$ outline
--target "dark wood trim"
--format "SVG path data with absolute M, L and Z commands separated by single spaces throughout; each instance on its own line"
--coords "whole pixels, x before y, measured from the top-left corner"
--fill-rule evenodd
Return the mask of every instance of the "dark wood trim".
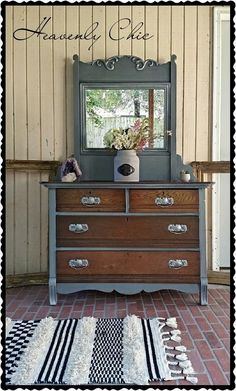
M 203 161 L 201 162 L 195 161 L 190 163 L 193 169 L 193 174 L 197 177 L 199 181 L 204 181 L 204 174 L 221 173 L 230 173 L 231 169 L 231 162 L 229 161 Z
M 20 170 L 23 171 L 30 171 L 34 170 L 39 171 L 53 171 L 58 168 L 58 166 L 62 163 L 59 161 L 53 161 L 33 160 L 15 160 L 7 159 L 6 162 L 6 169 Z
M 24 286 L 41 285 L 48 285 L 48 274 L 46 273 L 37 273 L 33 274 L 28 274 L 14 275 L 16 276 L 11 275 L 7 276 L 6 279 L 6 288 L 20 287 Z M 226 272 L 208 271 L 208 279 L 210 284 L 230 285 L 230 273 Z
M 47 285 L 48 283 L 48 274 L 46 273 L 35 273 L 33 274 L 28 274 L 12 275 L 6 276 L 6 288 L 18 287 L 32 285 Z
M 62 162 L 58 161 L 54 161 L 32 160 L 15 160 L 7 159 L 6 162 L 6 166 L 5 166 L 7 170 L 12 170 L 26 172 L 34 171 L 39 172 L 48 171 L 49 173 L 49 180 L 53 180 L 57 173 L 58 168 Z
M 208 273 L 208 282 L 211 284 L 215 284 L 230 285 L 230 272 L 214 271 L 209 270 Z

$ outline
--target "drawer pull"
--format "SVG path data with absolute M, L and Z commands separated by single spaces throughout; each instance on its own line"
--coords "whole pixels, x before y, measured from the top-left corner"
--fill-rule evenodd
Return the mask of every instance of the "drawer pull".
M 89 263 L 87 259 L 72 259 L 68 261 L 69 266 L 74 269 L 78 269 L 88 267 Z
M 170 206 L 174 204 L 174 199 L 171 197 L 156 197 L 155 199 L 155 203 L 157 206 L 166 207 Z
M 87 231 L 88 231 L 88 225 L 86 224 L 70 224 L 68 230 L 69 228 L 69 231 L 76 233 L 83 233 Z
M 186 233 L 188 229 L 187 226 L 188 225 L 180 224 L 170 224 L 168 227 L 168 231 L 171 233 L 177 234 L 182 233 Z
M 173 260 L 169 260 L 168 264 L 169 268 L 174 269 L 180 269 L 180 268 L 188 266 L 188 261 L 186 260 L 177 259 Z
M 98 205 L 102 202 L 101 201 L 100 197 L 87 196 L 83 196 L 81 199 L 81 200 L 82 205 L 89 206 Z

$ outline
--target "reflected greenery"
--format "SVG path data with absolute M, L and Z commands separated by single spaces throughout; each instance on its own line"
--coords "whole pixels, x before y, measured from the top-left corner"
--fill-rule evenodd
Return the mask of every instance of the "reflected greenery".
M 161 149 L 165 148 L 165 97 L 165 91 L 163 88 L 153 89 L 147 88 L 137 89 L 99 88 L 85 88 L 86 115 L 86 148 L 105 148 L 103 141 L 104 136 L 107 131 L 113 128 L 120 128 L 125 129 L 129 127 L 134 123 L 136 119 L 148 118 L 151 130 L 156 137 L 153 145 L 148 147 Z

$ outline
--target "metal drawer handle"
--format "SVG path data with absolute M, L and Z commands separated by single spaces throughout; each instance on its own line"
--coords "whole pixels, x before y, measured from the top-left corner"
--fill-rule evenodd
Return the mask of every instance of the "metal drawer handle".
M 180 224 L 171 224 L 169 225 L 168 226 L 168 231 L 171 233 L 177 234 L 182 233 L 186 233 L 188 229 L 187 226 L 188 225 Z
M 180 268 L 188 266 L 188 262 L 187 260 L 175 259 L 173 260 L 169 260 L 168 263 L 169 268 L 176 269 L 180 269 Z
M 87 196 L 83 196 L 81 199 L 81 203 L 86 206 L 89 206 L 98 205 L 102 202 L 101 201 L 100 197 Z
M 69 228 L 69 231 L 76 233 L 83 233 L 87 231 L 88 231 L 88 225 L 86 224 L 70 224 L 68 230 Z
M 89 263 L 87 259 L 72 259 L 68 261 L 69 266 L 74 269 L 78 269 L 88 267 Z
M 166 207 L 170 206 L 174 204 L 174 199 L 171 197 L 156 197 L 155 199 L 155 203 L 157 206 Z

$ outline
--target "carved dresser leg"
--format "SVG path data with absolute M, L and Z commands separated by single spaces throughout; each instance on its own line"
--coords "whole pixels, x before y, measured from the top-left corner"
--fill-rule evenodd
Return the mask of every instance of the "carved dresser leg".
M 49 301 L 50 305 L 56 305 L 57 303 L 57 299 L 56 282 L 56 278 L 49 278 Z
M 203 305 L 207 305 L 208 303 L 208 290 L 207 285 L 208 283 L 207 278 L 203 278 L 205 279 L 201 279 L 200 290 L 200 304 Z

